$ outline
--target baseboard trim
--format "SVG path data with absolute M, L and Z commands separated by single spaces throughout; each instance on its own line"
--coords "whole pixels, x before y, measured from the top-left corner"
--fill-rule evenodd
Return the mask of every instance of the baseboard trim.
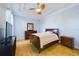
M 75 49 L 79 49 L 79 47 L 76 46 Z

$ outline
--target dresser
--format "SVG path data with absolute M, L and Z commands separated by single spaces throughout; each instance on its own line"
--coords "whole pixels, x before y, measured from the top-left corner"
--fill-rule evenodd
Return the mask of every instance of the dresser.
M 28 40 L 30 37 L 32 33 L 37 33 L 37 31 L 35 30 L 27 30 L 29 31 L 25 31 L 25 40 Z
M 72 37 L 65 36 L 61 36 L 61 44 L 70 48 L 74 48 L 74 38 Z

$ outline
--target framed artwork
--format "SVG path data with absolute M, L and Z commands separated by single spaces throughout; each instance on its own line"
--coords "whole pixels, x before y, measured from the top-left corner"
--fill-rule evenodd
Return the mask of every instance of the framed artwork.
M 34 24 L 32 23 L 27 23 L 27 30 L 34 30 Z

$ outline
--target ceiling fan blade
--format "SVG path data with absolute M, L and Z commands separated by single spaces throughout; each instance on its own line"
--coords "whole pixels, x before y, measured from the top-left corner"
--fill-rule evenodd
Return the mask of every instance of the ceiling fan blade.
M 36 4 L 39 6 L 39 3 Z
M 35 12 L 40 15 L 43 13 L 39 12 Z
M 28 10 L 35 10 L 35 8 L 31 8 Z

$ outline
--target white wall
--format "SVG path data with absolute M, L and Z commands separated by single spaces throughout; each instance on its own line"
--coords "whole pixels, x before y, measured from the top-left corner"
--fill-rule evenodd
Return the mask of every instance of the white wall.
M 41 20 L 42 23 L 41 28 L 42 29 L 44 29 L 40 32 L 42 32 L 47 28 L 59 28 L 60 30 L 60 34 L 63 35 L 74 37 L 75 45 L 76 48 L 79 48 L 79 5 L 77 5 L 71 8 L 69 8 L 61 12 L 59 12 L 55 14 L 50 14 L 50 15 L 45 17 L 45 19 L 43 19 L 44 21 Z M 40 22 L 40 24 L 41 24 L 41 23 Z
M 5 20 L 5 5 L 4 4 L 0 4 L 0 27 L 3 26 L 4 26 Z
M 59 28 L 59 24 L 58 20 L 53 20 L 56 18 L 48 17 L 47 16 L 41 20 L 40 21 L 40 32 L 45 32 L 45 29 L 48 28 Z
M 27 29 L 27 23 L 34 23 L 34 30 L 38 30 L 38 20 L 36 19 L 34 19 L 27 17 L 15 16 L 14 18 L 14 22 L 15 26 L 14 24 L 15 30 L 15 35 L 17 36 L 17 40 L 23 40 L 24 39 L 24 35 L 26 34 L 24 34 Z
M 0 4 L 0 33 L 1 35 L 0 36 L 3 35 L 1 36 L 5 37 L 5 24 L 6 26 L 5 21 L 6 21 L 5 18 L 5 4 Z M 2 37 L 0 37 L 0 38 L 1 38 Z

